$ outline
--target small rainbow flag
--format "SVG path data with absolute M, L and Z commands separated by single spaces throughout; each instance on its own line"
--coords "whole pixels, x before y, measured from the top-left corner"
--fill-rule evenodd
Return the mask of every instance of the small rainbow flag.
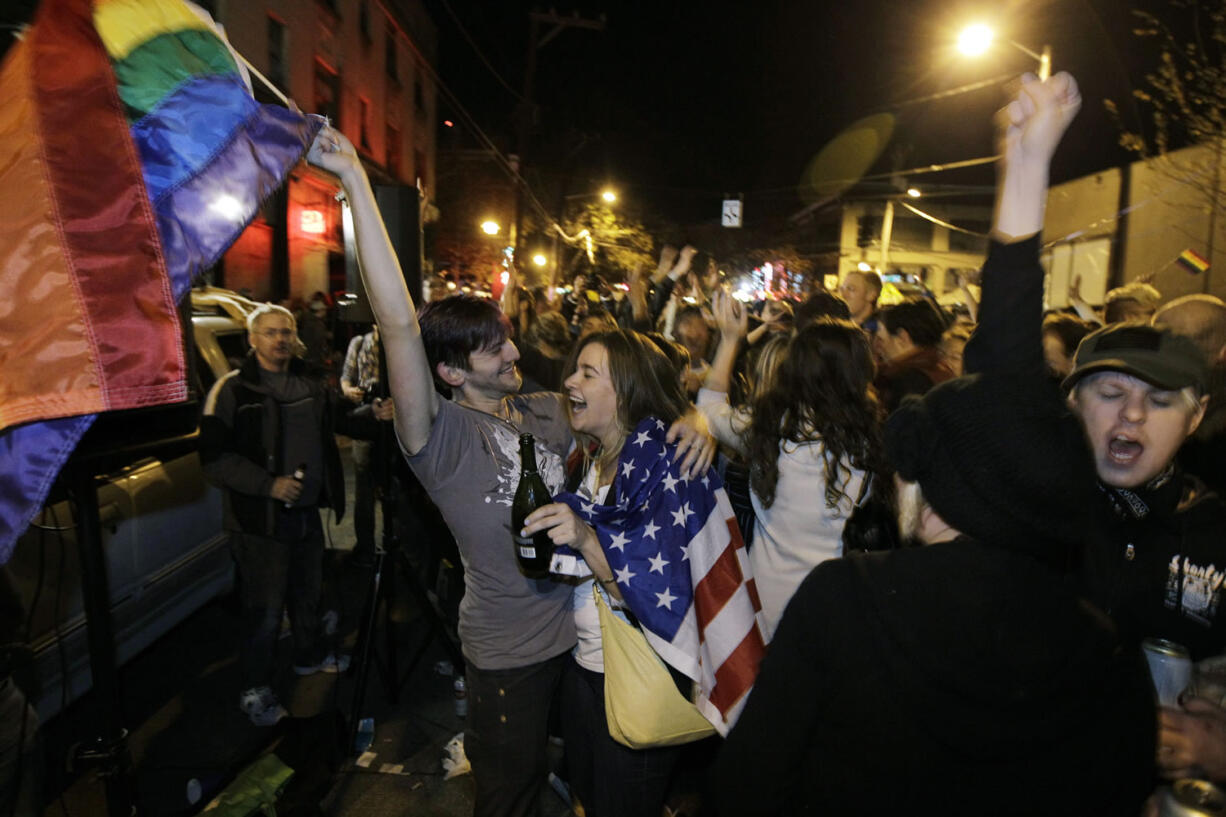
M 183 0 L 43 0 L 33 25 L 7 55 L 0 71 L 0 234 L 0 530 L 0 565 L 9 559 L 15 541 L 39 509 L 61 467 L 98 412 L 186 400 L 186 370 L 176 303 L 186 294 L 195 275 L 218 260 L 309 147 L 323 120 L 278 107 L 256 104 L 243 65 L 208 14 Z
M 1177 260 L 1183 266 L 1192 274 L 1196 274 L 1203 273 L 1209 269 L 1210 265 L 1209 260 L 1197 253 L 1191 249 L 1187 249 L 1179 255 Z

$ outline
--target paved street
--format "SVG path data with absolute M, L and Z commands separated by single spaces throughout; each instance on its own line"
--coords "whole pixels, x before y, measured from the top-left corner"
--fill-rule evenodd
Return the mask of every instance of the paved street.
M 441 764 L 446 743 L 465 726 L 455 712 L 451 678 L 436 673 L 435 664 L 448 656 L 437 638 L 432 639 L 399 691 L 399 704 L 393 704 L 378 669 L 372 670 L 364 709 L 377 723 L 369 763 L 357 767 L 342 751 L 348 740 L 341 722 L 351 709 L 355 678 L 320 675 L 299 679 L 287 671 L 282 687 L 283 700 L 292 715 L 273 728 L 254 728 L 237 708 L 237 606 L 234 598 L 221 598 L 208 605 L 122 669 L 124 716 L 130 729 L 139 814 L 161 816 L 197 814 L 216 791 L 261 754 L 272 749 L 298 772 L 278 807 L 278 814 L 317 814 L 310 805 L 321 801 L 327 815 L 469 815 L 472 807 L 471 775 L 444 780 Z M 94 701 L 89 695 L 46 725 L 47 773 L 48 815 L 106 815 L 104 786 L 94 773 L 63 770 L 69 747 L 93 735 Z M 325 574 L 326 600 L 341 611 L 340 637 L 352 645 L 370 573 L 347 563 L 354 539 L 351 519 L 329 529 L 333 547 Z M 402 675 L 411 653 L 428 638 L 428 626 L 402 590 L 393 616 Z M 560 798 L 547 794 L 544 815 L 551 817 L 569 812 Z M 194 807 L 187 800 L 188 782 L 198 779 L 205 794 Z M 289 639 L 280 642 L 287 668 Z M 352 491 L 352 472 L 345 448 L 347 476 Z

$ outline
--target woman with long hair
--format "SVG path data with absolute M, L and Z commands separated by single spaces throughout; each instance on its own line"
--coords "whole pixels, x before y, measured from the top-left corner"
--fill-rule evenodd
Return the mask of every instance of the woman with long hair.
M 695 631 L 693 665 L 654 638 L 649 622 L 658 609 L 661 586 L 670 606 L 679 581 L 692 593 L 690 555 L 697 563 L 705 557 L 696 549 L 705 531 L 719 528 L 728 547 L 731 509 L 707 458 L 699 470 L 681 469 L 666 429 L 689 408 L 672 366 L 651 340 L 634 331 L 612 330 L 590 334 L 576 343 L 564 383 L 572 427 L 585 455 L 571 484 L 579 483 L 572 494 L 564 494 L 526 517 L 524 535 L 546 530 L 554 543 L 566 547 L 554 556 L 552 571 L 580 577 L 573 596 L 578 643 L 562 682 L 562 726 L 572 789 L 589 817 L 659 817 L 679 750 L 675 747 L 631 749 L 611 739 L 604 702 L 604 661 L 599 614 L 593 592 L 626 621 L 626 609 L 634 613 L 649 643 L 676 672 L 699 682 L 700 701 L 703 693 L 700 664 L 713 662 L 708 653 L 698 662 L 699 640 Z M 747 633 L 757 634 L 753 607 L 746 602 Z M 737 568 L 735 579 L 744 585 L 744 572 Z M 673 612 L 685 614 L 684 602 Z M 654 586 L 667 574 L 666 584 Z
M 823 317 L 801 329 L 790 341 L 773 377 L 745 409 L 732 409 L 727 400 L 729 378 L 747 322 L 744 309 L 727 293 L 719 292 L 712 303 L 721 341 L 698 403 L 718 440 L 742 453 L 750 465 L 750 489 L 757 523 L 750 558 L 769 638 L 790 598 L 809 571 L 821 561 L 842 556 L 842 531 L 857 502 L 867 495 L 866 480 L 886 473 L 880 434 L 880 409 L 871 387 L 875 368 L 866 334 L 850 321 Z

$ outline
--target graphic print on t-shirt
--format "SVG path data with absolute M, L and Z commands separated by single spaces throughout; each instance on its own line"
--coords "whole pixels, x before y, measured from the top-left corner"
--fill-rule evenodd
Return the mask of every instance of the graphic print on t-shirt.
M 495 502 L 510 508 L 518 485 L 521 471 L 519 452 L 518 435 L 503 425 L 491 423 L 488 427 L 490 433 L 485 436 L 486 443 L 494 448 L 491 453 L 495 460 L 497 484 L 493 494 L 485 497 L 486 503 Z M 561 491 L 564 484 L 564 465 L 561 457 L 545 448 L 538 439 L 535 443 L 536 459 L 539 473 L 552 495 Z
M 1180 609 L 1185 616 L 1206 625 L 1212 624 L 1221 600 L 1221 589 L 1226 577 L 1226 570 L 1217 569 L 1212 563 L 1207 566 L 1196 565 L 1183 556 L 1181 570 L 1181 555 L 1173 556 L 1168 566 L 1168 576 L 1164 601 L 1167 608 L 1173 610 Z M 1182 579 L 1182 604 L 1180 591 L 1181 575 Z

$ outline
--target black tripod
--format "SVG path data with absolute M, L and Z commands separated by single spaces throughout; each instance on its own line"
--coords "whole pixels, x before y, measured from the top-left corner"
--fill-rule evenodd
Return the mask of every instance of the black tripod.
M 379 466 L 376 472 L 381 495 L 379 504 L 383 522 L 381 543 L 376 547 L 373 568 L 363 608 L 357 645 L 356 682 L 351 711 L 348 751 L 354 751 L 361 720 L 372 662 L 378 671 L 391 703 L 398 703 L 400 691 L 411 675 L 433 637 L 442 635 L 442 642 L 458 672 L 463 672 L 464 660 L 459 646 L 447 630 L 443 618 L 432 601 L 419 575 L 401 546 L 397 513 L 403 487 L 396 482 L 395 473 L 401 455 L 391 422 L 379 422 L 372 453 L 372 465 L 377 462 Z M 403 671 L 399 667 L 398 634 L 394 625 L 393 613 L 401 586 L 416 604 L 428 626 L 427 633 L 416 646 Z M 386 399 L 388 395 L 386 359 L 381 344 L 379 350 L 380 377 L 375 390 L 379 398 Z M 383 630 L 383 648 L 381 656 L 375 642 L 380 623 Z

